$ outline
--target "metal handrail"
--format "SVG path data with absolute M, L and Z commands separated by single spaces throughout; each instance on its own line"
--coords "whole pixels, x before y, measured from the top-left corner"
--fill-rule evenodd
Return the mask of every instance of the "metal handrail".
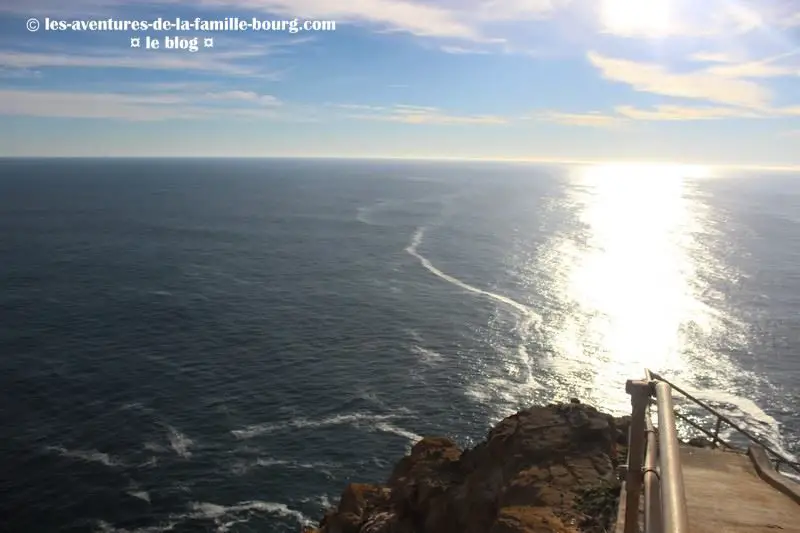
M 640 499 L 644 491 L 644 521 L 645 533 L 688 533 L 688 525 L 685 489 L 680 455 L 681 449 L 676 427 L 675 419 L 679 418 L 712 438 L 714 444 L 719 443 L 731 449 L 737 449 L 718 435 L 723 421 L 776 457 L 779 462 L 789 465 L 800 473 L 800 463 L 789 461 L 766 443 L 708 405 L 654 372 L 645 369 L 645 380 L 630 380 L 626 382 L 626 392 L 631 395 L 632 412 L 629 433 L 629 443 L 625 479 L 625 514 L 618 517 L 625 533 L 639 533 Z M 715 416 L 717 420 L 715 429 L 712 433 L 682 414 L 675 411 L 672 396 L 673 389 Z M 658 410 L 658 429 L 653 428 L 650 410 L 650 405 L 656 405 Z
M 709 436 L 714 444 L 718 442 L 730 449 L 735 449 L 737 448 L 719 437 L 719 431 L 723 421 L 753 442 L 759 445 L 774 456 L 776 465 L 786 464 L 800 474 L 800 463 L 789 460 L 777 451 L 768 443 L 741 427 L 729 418 L 718 412 L 713 408 L 658 374 L 648 370 L 647 373 L 654 379 L 666 383 L 673 389 L 702 408 L 716 417 L 717 421 L 714 434 L 713 434 L 696 423 L 680 413 L 675 413 L 676 416 L 698 430 Z
M 661 533 L 662 529 L 660 474 L 658 466 L 658 441 L 657 432 L 652 423 L 650 409 L 648 405 L 645 421 L 647 434 L 645 461 L 643 473 L 644 481 L 644 524 L 646 533 Z
M 647 533 L 688 533 L 688 524 L 684 484 L 680 458 L 680 445 L 677 436 L 670 384 L 653 380 L 650 372 L 645 370 L 646 380 L 629 380 L 626 384 L 626 392 L 631 395 L 632 413 L 629 435 L 629 448 L 627 470 L 624 533 L 639 533 L 639 504 L 643 481 L 645 501 L 645 527 Z M 649 404 L 653 394 L 656 398 L 659 424 L 657 440 L 649 418 Z M 648 437 L 646 444 L 644 438 L 646 432 Z M 656 472 L 656 453 L 658 468 Z M 658 484 L 653 480 L 655 474 Z
M 678 438 L 674 415 L 674 410 L 670 385 L 660 380 L 655 386 L 656 397 L 658 406 L 659 452 L 659 460 L 661 472 L 661 503 L 663 530 L 666 533 L 688 533 L 688 523 L 684 482 L 680 458 L 680 444 Z

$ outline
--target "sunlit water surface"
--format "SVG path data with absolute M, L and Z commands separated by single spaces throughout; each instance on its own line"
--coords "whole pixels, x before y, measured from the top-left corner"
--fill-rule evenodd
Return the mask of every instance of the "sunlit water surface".
M 265 161 L 0 161 L 0 276 L 8 287 L 0 296 L 0 364 L 3 489 L 8 531 L 291 531 L 319 516 L 349 480 L 379 481 L 419 434 L 447 434 L 467 446 L 482 437 L 490 424 L 526 405 L 578 397 L 619 415 L 630 411 L 623 384 L 649 368 L 662 373 L 789 454 L 798 452 L 800 429 L 797 418 L 800 336 L 800 178 L 789 174 L 740 174 L 686 166 L 606 165 L 563 167 L 488 164 Z M 706 414 L 680 402 L 679 408 L 705 425 L 713 423 Z

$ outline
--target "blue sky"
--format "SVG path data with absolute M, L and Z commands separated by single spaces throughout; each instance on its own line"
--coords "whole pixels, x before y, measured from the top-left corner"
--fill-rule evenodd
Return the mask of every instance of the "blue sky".
M 634 161 L 654 161 L 783 166 L 800 165 L 800 3 L 792 0 L 355 0 L 136 0 L 0 0 L 0 155 L 91 156 L 341 156 Z M 26 22 L 30 17 L 71 20 L 122 20 L 252 18 L 336 21 L 335 32 L 127 32 L 27 31 Z M 167 36 L 214 37 L 214 47 L 197 51 L 131 49 L 130 37 L 162 39 Z

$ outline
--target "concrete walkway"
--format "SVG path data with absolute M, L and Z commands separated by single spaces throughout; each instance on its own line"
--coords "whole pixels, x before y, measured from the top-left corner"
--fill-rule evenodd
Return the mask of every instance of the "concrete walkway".
M 686 494 L 689 528 L 691 533 L 800 533 L 800 505 L 762 480 L 757 474 L 750 457 L 744 454 L 707 449 L 684 447 L 680 450 Z

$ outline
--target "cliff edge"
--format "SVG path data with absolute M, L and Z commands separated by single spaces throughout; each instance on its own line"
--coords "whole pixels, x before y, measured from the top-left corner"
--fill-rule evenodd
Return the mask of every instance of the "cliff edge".
M 344 489 L 337 508 L 326 513 L 318 528 L 307 528 L 305 533 L 601 533 L 612 529 L 619 493 L 616 466 L 625 458 L 629 417 L 616 418 L 574 400 L 568 404 L 554 404 L 526 409 L 504 419 L 490 430 L 485 440 L 474 447 L 463 451 L 450 439 L 439 437 L 426 437 L 414 445 L 410 453 L 396 464 L 387 482 L 381 485 L 352 483 Z

